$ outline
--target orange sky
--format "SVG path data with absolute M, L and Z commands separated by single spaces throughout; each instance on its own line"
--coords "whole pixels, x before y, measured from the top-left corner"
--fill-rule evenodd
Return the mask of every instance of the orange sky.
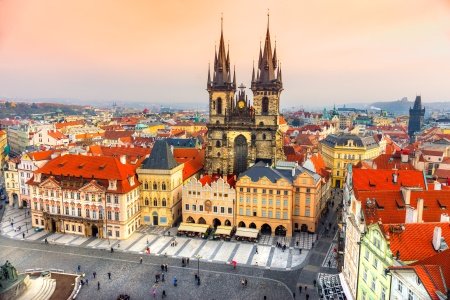
M 230 44 L 231 63 L 236 65 L 237 82 L 250 86 L 252 61 L 258 57 L 260 36 L 264 36 L 267 24 L 267 9 L 270 8 L 270 29 L 272 41 L 277 40 L 277 54 L 282 63 L 284 86 L 281 102 L 282 107 L 342 104 L 352 102 L 391 101 L 407 96 L 411 100 L 420 92 L 424 102 L 450 100 L 450 0 L 383 0 L 371 1 L 351 0 L 215 1 L 85 0 L 0 0 L 0 97 L 51 98 L 59 97 L 89 100 L 145 101 L 166 103 L 173 102 L 207 102 L 206 81 L 208 62 L 214 59 L 214 45 L 220 36 L 220 15 L 224 14 L 224 37 Z

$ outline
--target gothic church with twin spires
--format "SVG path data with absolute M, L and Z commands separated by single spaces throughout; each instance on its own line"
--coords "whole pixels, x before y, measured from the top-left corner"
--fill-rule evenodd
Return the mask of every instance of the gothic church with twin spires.
M 236 78 L 235 70 L 231 71 L 229 50 L 225 50 L 222 25 L 219 47 L 215 54 L 212 76 L 210 68 L 208 71 L 207 90 L 209 94 L 209 117 L 206 154 L 206 171 L 209 175 L 216 174 L 226 175 L 231 174 L 239 174 L 261 160 L 271 166 L 277 161 L 284 159 L 283 146 L 283 137 L 280 127 L 280 95 L 283 89 L 281 69 L 278 65 L 276 50 L 276 43 L 273 52 L 270 37 L 268 20 L 266 36 L 264 43 L 264 48 L 260 47 L 257 70 L 253 67 L 251 90 L 253 94 L 253 105 L 249 101 L 245 92 L 245 86 L 241 84 L 237 93 Z

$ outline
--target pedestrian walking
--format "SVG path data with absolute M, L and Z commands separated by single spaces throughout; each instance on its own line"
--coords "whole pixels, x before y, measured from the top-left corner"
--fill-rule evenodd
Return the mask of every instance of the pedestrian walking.
M 156 298 L 156 290 L 154 289 L 153 288 L 152 293 L 154 298 Z
M 111 272 L 108 272 L 108 278 L 111 279 Z
M 166 264 L 165 263 L 164 268 L 165 272 L 169 271 L 168 270 L 168 265 Z
M 12 221 L 11 223 L 11 227 L 13 227 L 14 223 Z
M 316 286 L 316 280 L 314 278 L 313 284 L 315 288 Z
M 246 278 L 245 281 L 245 287 L 246 287 L 248 282 Z
M 255 250 L 255 254 L 258 254 L 258 248 L 256 246 Z
M 304 290 L 305 288 L 305 293 L 307 290 L 307 285 L 305 285 Z
M 164 271 L 164 264 L 161 264 L 160 268 L 161 266 L 161 271 Z
M 44 243 L 47 244 L 48 244 L 48 242 L 47 238 L 45 238 Z
M 25 233 L 22 234 L 23 238 L 24 240 L 25 238 Z
M 140 264 L 142 264 L 143 260 L 142 256 L 141 258 L 140 256 Z
M 93 274 L 94 280 L 96 278 L 96 274 L 97 274 L 94 270 Z
M 111 253 L 115 252 L 114 251 L 113 247 L 111 247 Z
M 298 248 L 299 245 L 299 241 L 296 241 L 296 245 Z
M 89 281 L 88 278 L 86 278 L 86 284 L 87 286 Z
M 310 299 L 309 298 L 309 294 L 306 294 L 306 300 Z
M 293 292 L 293 293 L 293 297 L 295 300 L 296 296 L 295 292 Z
M 299 288 L 299 293 L 302 293 L 302 285 L 300 285 Z
M 98 282 L 98 291 L 100 288 L 100 282 Z
M 161 275 L 162 278 L 161 279 L 163 283 L 165 281 L 164 274 L 163 272 Z
M 81 268 L 80 264 L 79 266 L 78 264 L 78 272 L 80 272 Z
M 8 221 L 9 222 L 11 222 L 11 218 L 9 216 Z
M 177 286 L 177 279 L 175 277 L 174 279 L 173 283 L 174 281 L 174 286 Z
M 83 271 L 82 275 L 82 278 L 85 278 L 85 273 Z
M 165 298 L 166 297 L 166 293 L 164 289 L 162 292 L 162 298 Z
M 300 247 L 299 249 L 299 254 L 303 253 L 302 252 L 302 249 Z
M 187 263 L 189 266 L 190 261 L 189 256 L 187 259 Z
M 243 288 L 245 284 L 245 280 L 243 277 L 241 281 L 242 286 Z
M 330 269 L 331 267 L 331 260 L 328 260 L 328 265 Z

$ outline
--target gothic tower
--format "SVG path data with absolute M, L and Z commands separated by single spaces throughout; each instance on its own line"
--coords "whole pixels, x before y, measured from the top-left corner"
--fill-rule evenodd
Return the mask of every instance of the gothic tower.
M 417 132 L 421 130 L 423 124 L 425 111 L 425 108 L 422 109 L 421 100 L 421 95 L 417 96 L 416 97 L 413 108 L 410 108 L 409 113 L 410 118 L 409 119 L 408 129 L 408 133 L 410 137 L 410 142 L 414 142 L 415 140 L 415 135 L 414 137 L 415 132 Z
M 207 90 L 209 94 L 209 117 L 205 169 L 208 174 L 240 174 L 261 159 L 271 165 L 277 160 L 283 159 L 282 133 L 279 129 L 279 96 L 282 89 L 281 71 L 276 72 L 277 66 L 276 50 L 272 53 L 268 27 L 264 52 L 260 51 L 259 71 L 256 77 L 253 69 L 252 88 L 254 99 L 254 108 L 245 94 L 245 87 L 242 83 L 239 87 L 240 90 L 236 96 L 236 78 L 235 71 L 231 74 L 229 51 L 225 52 L 222 24 L 219 47 L 215 54 L 213 75 L 211 80 L 211 73 L 208 69 Z

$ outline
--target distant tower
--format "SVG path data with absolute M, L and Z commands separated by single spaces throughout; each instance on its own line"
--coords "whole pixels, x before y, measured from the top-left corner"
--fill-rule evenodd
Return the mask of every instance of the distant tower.
M 410 108 L 409 113 L 410 119 L 409 117 L 408 133 L 410 137 L 410 142 L 414 142 L 415 140 L 415 133 L 420 131 L 423 124 L 425 111 L 425 108 L 422 108 L 421 101 L 421 95 L 417 96 L 416 97 L 413 108 Z

